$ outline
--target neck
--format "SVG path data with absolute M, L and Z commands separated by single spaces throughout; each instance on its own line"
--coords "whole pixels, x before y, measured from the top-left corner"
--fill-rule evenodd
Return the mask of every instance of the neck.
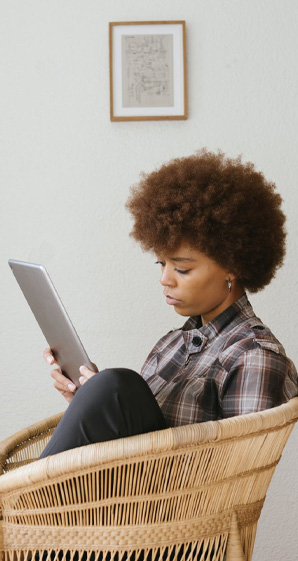
M 231 291 L 232 292 L 228 292 L 228 294 L 221 304 L 220 304 L 215 308 L 207 313 L 201 315 L 202 325 L 204 325 L 208 323 L 214 319 L 219 315 L 226 309 L 228 308 L 235 302 L 245 294 L 245 289 L 234 280 Z

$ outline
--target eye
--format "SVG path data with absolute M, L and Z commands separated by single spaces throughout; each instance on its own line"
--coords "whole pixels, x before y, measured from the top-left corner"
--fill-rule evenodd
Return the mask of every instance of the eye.
M 165 263 L 163 261 L 157 261 L 154 263 L 163 266 L 161 267 L 165 266 Z
M 176 268 L 175 271 L 179 273 L 180 274 L 184 275 L 190 272 L 190 268 L 189 270 L 180 270 Z

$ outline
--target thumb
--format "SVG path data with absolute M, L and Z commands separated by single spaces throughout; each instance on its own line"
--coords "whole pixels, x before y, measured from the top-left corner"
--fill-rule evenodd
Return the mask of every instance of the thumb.
M 95 372 L 92 371 L 86 366 L 83 365 L 79 368 L 81 375 L 88 379 L 92 377 L 92 375 L 93 377 Z

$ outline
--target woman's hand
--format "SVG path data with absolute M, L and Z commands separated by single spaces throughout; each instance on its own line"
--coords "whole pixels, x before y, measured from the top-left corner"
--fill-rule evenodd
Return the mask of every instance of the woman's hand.
M 72 383 L 70 379 L 63 375 L 61 370 L 59 367 L 51 371 L 51 375 L 54 380 L 54 386 L 63 396 L 70 404 L 77 390 L 77 388 L 73 382 Z M 80 369 L 81 377 L 80 375 L 79 381 L 81 385 L 85 384 L 98 370 L 96 365 L 94 364 L 95 371 L 92 371 L 85 366 L 81 366 Z M 53 354 L 50 348 L 47 348 L 44 352 L 43 357 L 46 362 L 51 365 L 57 364 Z
M 85 366 L 81 366 L 80 369 L 81 377 L 80 375 L 79 381 L 81 385 L 85 385 L 84 384 L 98 371 L 96 365 L 92 363 L 96 371 L 96 372 L 92 371 Z
M 63 396 L 69 403 L 71 402 L 77 389 L 74 383 L 68 378 L 63 375 L 61 370 L 59 367 L 51 371 L 51 375 L 54 380 L 54 386 Z M 50 348 L 47 348 L 44 352 L 43 357 L 46 362 L 51 365 L 57 364 L 55 359 Z

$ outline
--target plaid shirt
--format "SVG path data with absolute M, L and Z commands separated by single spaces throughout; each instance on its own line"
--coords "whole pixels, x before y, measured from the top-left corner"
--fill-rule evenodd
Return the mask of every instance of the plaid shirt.
M 297 372 L 292 361 L 288 359 L 282 346 L 267 327 L 256 316 L 245 295 L 209 323 L 202 326 L 200 317 L 190 317 L 182 328 L 170 332 L 159 340 L 149 355 L 142 369 L 141 373 L 151 389 L 162 411 L 168 426 L 175 426 L 229 417 L 270 408 L 287 401 L 298 394 Z

